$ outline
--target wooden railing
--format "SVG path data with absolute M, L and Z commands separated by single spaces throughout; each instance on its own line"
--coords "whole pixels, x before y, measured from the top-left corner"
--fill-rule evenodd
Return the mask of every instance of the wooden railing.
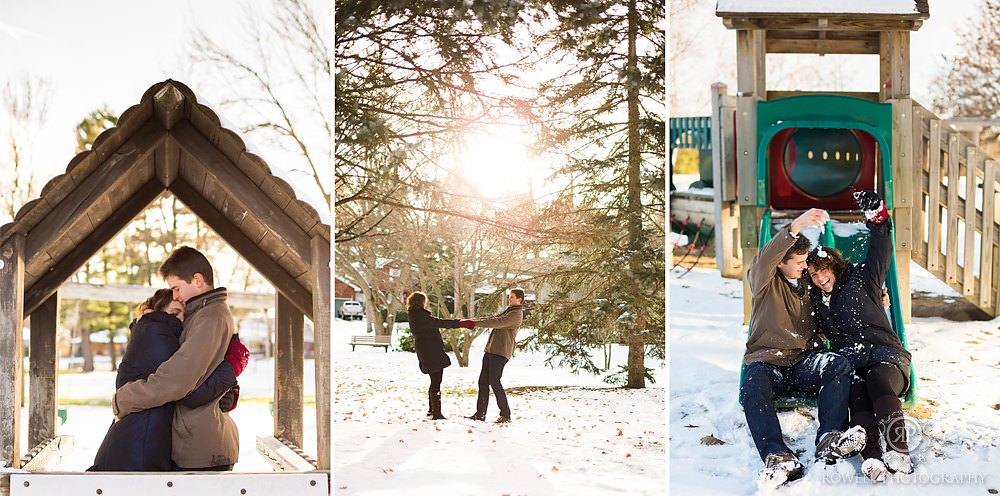
M 997 161 L 927 109 L 913 101 L 912 105 L 913 167 L 917 170 L 912 189 L 915 195 L 913 206 L 913 260 L 950 286 L 975 305 L 992 316 L 1000 315 L 1000 255 L 998 251 L 1000 240 L 1000 177 Z

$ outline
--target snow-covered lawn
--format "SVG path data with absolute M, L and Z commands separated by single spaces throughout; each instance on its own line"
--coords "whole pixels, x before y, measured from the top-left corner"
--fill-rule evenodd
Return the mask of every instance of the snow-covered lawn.
M 791 448 L 801 451 L 808 473 L 789 493 L 798 495 L 843 494 L 911 495 L 916 494 L 995 494 L 1000 487 L 1000 390 L 996 385 L 1000 372 L 1000 321 L 955 323 L 938 318 L 915 319 L 905 328 L 919 381 L 920 404 L 906 414 L 917 416 L 924 433 L 922 443 L 914 449 L 915 473 L 910 476 L 895 475 L 887 484 L 875 485 L 859 474 L 860 456 L 829 467 L 811 464 L 817 423 L 814 408 L 778 413 Z M 742 281 L 723 279 L 716 270 L 697 268 L 681 279 L 671 274 L 669 300 L 670 338 L 670 494 L 757 494 L 757 475 L 762 467 L 738 401 L 738 382 L 747 329 L 742 324 Z M 912 266 L 912 289 L 959 298 L 948 287 L 917 266 Z M 710 435 L 725 442 L 721 445 L 704 445 L 700 440 Z
M 333 330 L 334 363 L 336 384 L 334 419 L 334 492 L 335 496 L 415 494 L 458 495 L 575 495 L 594 494 L 663 495 L 666 487 L 664 397 L 662 381 L 641 390 L 616 389 L 588 374 L 574 375 L 565 370 L 546 368 L 542 354 L 518 352 L 505 367 L 503 381 L 512 410 L 513 422 L 503 427 L 491 423 L 499 413 L 492 395 L 487 423 L 464 419 L 475 411 L 476 387 L 486 335 L 473 342 L 473 357 L 469 368 L 460 368 L 452 354 L 453 365 L 443 371 L 443 412 L 448 420 L 426 420 L 428 377 L 418 371 L 416 354 L 368 347 L 349 348 L 350 335 L 364 333 L 363 323 L 336 320 Z M 626 349 L 615 349 L 613 369 L 624 363 Z M 664 378 L 663 364 L 647 359 L 647 367 L 657 368 L 656 378 Z
M 107 362 L 96 365 L 104 369 L 88 373 L 73 373 L 60 375 L 58 387 L 61 407 L 67 409 L 67 421 L 58 428 L 58 435 L 74 435 L 74 451 L 54 470 L 65 471 L 83 471 L 93 464 L 94 457 L 113 419 L 110 400 L 114 392 L 115 373 L 108 370 Z M 270 403 L 273 398 L 274 379 L 273 360 L 254 356 L 239 379 L 241 390 L 239 405 L 231 414 L 238 427 L 240 435 L 240 459 L 233 469 L 239 472 L 265 472 L 274 470 L 265 458 L 256 452 L 256 436 L 273 434 L 274 424 Z M 306 402 L 304 417 L 304 451 L 315 459 L 316 451 L 315 383 L 313 361 L 309 358 L 305 363 L 304 379 Z M 26 406 L 21 413 L 22 433 L 22 454 L 28 449 L 27 443 L 28 413 Z

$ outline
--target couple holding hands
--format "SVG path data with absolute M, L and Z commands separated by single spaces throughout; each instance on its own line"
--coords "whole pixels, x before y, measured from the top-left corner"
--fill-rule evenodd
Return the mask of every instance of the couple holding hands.
M 909 473 L 913 472 L 900 398 L 909 388 L 910 355 L 895 332 L 885 312 L 888 302 L 883 286 L 889 273 L 894 248 L 891 233 L 892 225 L 884 203 L 874 191 L 855 192 L 854 197 L 864 214 L 870 238 L 866 259 L 856 264 L 844 259 L 838 250 L 828 247 L 815 247 L 799 232 L 806 227 L 823 227 L 830 217 L 825 210 L 809 209 L 774 236 L 752 261 L 747 276 L 752 295 L 752 320 L 744 357 L 745 373 L 740 388 L 740 399 L 752 437 L 764 465 L 763 479 L 777 484 L 803 477 L 804 468 L 793 450 L 785 444 L 772 400 L 786 392 L 818 392 L 818 420 L 815 461 L 830 463 L 859 454 L 863 456 L 862 471 L 870 480 L 882 482 L 893 472 Z
M 511 413 L 501 381 L 502 374 L 505 366 L 512 356 L 515 346 L 516 335 L 524 317 L 524 290 L 515 287 L 508 292 L 508 305 L 501 313 L 482 319 L 440 319 L 433 317 L 427 307 L 428 301 L 424 293 L 414 292 L 408 296 L 406 301 L 410 330 L 414 338 L 415 346 L 421 372 L 430 376 L 428 395 L 429 409 L 427 414 L 434 420 L 445 419 L 441 411 L 440 387 L 444 369 L 452 364 L 444 350 L 440 328 L 452 329 L 457 328 L 472 329 L 476 327 L 493 329 L 487 341 L 478 383 L 479 387 L 476 412 L 469 419 L 485 421 L 489 398 L 489 389 L 493 390 L 500 413 L 495 423 L 504 424 L 511 422 Z

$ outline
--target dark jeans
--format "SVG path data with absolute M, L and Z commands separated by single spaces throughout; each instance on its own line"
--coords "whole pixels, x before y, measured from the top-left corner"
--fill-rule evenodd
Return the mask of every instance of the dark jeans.
M 489 389 L 492 388 L 495 397 L 502 416 L 510 417 L 511 414 L 504 389 L 500 381 L 503 371 L 504 366 L 509 360 L 505 357 L 489 353 L 484 353 L 481 372 L 478 383 L 479 386 L 476 415 L 485 416 L 488 407 L 489 399 Z
M 772 402 L 774 398 L 787 392 L 819 392 L 818 407 L 819 427 L 816 439 L 827 432 L 835 430 L 844 431 L 848 424 L 848 409 L 852 369 L 849 362 L 841 356 L 830 352 L 815 352 L 807 355 L 794 366 L 782 367 L 763 362 L 755 362 L 748 365 L 740 389 L 740 402 L 743 406 L 749 429 L 762 460 L 770 454 L 781 453 L 795 453 L 783 442 L 780 424 Z
M 430 385 L 428 391 L 429 404 L 432 411 L 435 400 L 440 399 L 440 388 L 443 378 L 443 370 L 439 370 L 428 374 L 430 377 Z

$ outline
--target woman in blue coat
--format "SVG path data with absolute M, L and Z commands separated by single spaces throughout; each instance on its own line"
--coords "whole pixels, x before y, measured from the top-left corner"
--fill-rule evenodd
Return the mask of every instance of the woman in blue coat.
M 414 292 L 407 297 L 407 307 L 409 327 L 414 339 L 416 352 L 421 372 L 430 376 L 430 384 L 428 392 L 429 406 L 428 414 L 434 420 L 445 419 L 441 411 L 441 404 L 440 387 L 443 377 L 443 369 L 451 365 L 451 361 L 444 350 L 442 338 L 439 328 L 446 328 L 450 329 L 459 328 L 463 320 L 453 319 L 440 319 L 433 317 L 427 307 L 427 296 L 421 292 Z
M 169 471 L 178 469 L 171 459 L 174 402 L 128 415 L 111 425 L 96 455 L 94 464 L 88 471 Z M 145 379 L 178 350 L 183 318 L 184 305 L 174 300 L 170 289 L 159 289 L 137 309 L 137 319 L 131 325 L 131 338 L 117 372 L 116 389 L 134 380 Z M 225 360 L 196 390 L 179 402 L 192 407 L 219 400 L 221 409 L 228 411 L 234 408 L 238 394 L 237 377 L 244 367 L 249 354 L 235 335 Z

